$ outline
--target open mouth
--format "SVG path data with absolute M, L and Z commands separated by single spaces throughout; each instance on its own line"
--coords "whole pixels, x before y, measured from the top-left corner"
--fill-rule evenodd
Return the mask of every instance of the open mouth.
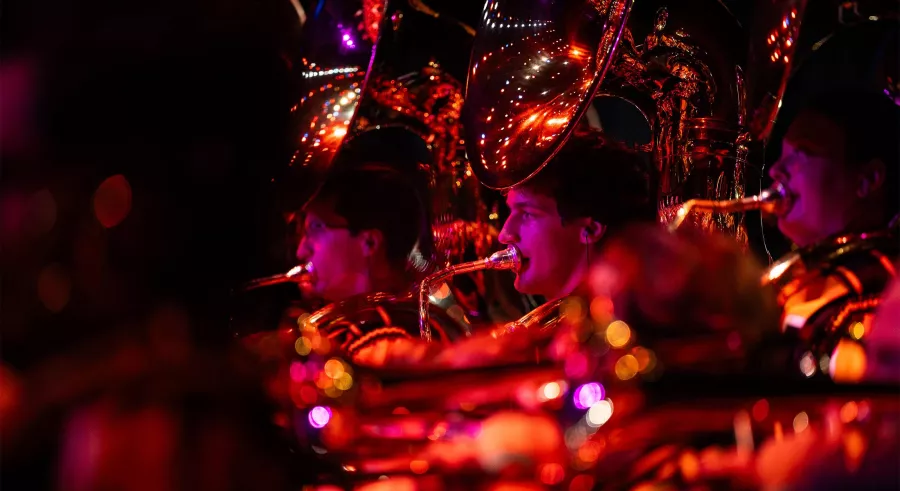
M 311 288 L 317 280 L 316 269 L 311 261 L 303 265 L 296 268 L 297 272 L 295 281 L 303 288 Z
M 784 203 L 780 206 L 776 216 L 783 217 L 788 215 L 793 208 L 796 203 L 798 199 L 797 194 L 793 192 L 790 188 L 783 184 L 785 192 L 785 198 Z
M 786 184 L 776 181 L 771 187 L 759 195 L 764 200 L 761 209 L 765 215 L 778 218 L 786 216 L 791 210 L 796 200 L 796 195 Z M 777 199 L 770 200 L 771 195 L 777 197 Z M 770 193 L 774 191 L 774 195 Z
M 515 273 L 520 274 L 525 271 L 530 263 L 530 259 L 528 258 L 523 257 L 521 260 L 519 269 Z

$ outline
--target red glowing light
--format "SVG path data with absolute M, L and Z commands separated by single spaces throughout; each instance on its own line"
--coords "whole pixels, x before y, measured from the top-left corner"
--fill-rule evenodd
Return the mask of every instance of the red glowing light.
M 130 212 L 132 204 L 132 191 L 129 183 L 123 175 L 119 174 L 110 177 L 102 182 L 95 193 L 93 202 L 95 215 L 100 223 L 106 228 L 110 228 L 116 226 L 124 220 Z

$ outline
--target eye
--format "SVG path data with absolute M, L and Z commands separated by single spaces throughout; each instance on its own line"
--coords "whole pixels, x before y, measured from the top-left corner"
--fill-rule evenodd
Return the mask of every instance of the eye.
M 306 226 L 307 231 L 317 231 L 321 230 L 325 228 L 323 223 L 318 221 L 310 221 Z

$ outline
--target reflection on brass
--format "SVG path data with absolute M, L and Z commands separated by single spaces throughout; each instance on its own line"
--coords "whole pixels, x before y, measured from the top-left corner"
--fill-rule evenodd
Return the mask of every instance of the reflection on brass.
M 351 123 L 358 105 L 366 71 L 359 66 L 341 66 L 334 68 L 324 68 L 313 62 L 308 62 L 303 76 L 308 86 L 308 91 L 296 106 L 291 109 L 298 132 L 295 151 L 289 166 L 307 167 L 313 170 L 313 176 L 322 176 L 329 169 L 334 158 L 349 132 Z
M 423 259 L 430 263 L 443 265 L 452 260 L 461 260 L 460 250 L 469 245 L 493 242 L 495 235 L 487 226 L 487 215 L 467 160 L 461 149 L 461 117 L 464 90 L 462 69 L 456 74 L 452 69 L 454 59 L 446 59 L 450 51 L 446 43 L 455 33 L 463 43 L 472 41 L 470 37 L 457 31 L 469 27 L 417 0 L 388 0 L 383 7 L 387 13 L 384 17 L 355 115 L 349 127 L 350 137 L 389 128 L 401 128 L 419 137 L 430 152 L 432 161 L 427 169 L 431 176 L 431 212 L 438 256 Z M 463 228 L 468 245 L 447 238 L 448 228 Z M 443 22 L 436 24 L 438 32 L 424 32 L 421 24 L 434 25 L 433 18 Z M 458 48 L 468 52 L 469 46 L 462 44 Z
M 540 170 L 558 149 L 586 108 L 612 55 L 631 1 L 613 2 L 612 8 L 600 9 L 586 2 L 553 2 L 548 6 L 535 2 L 489 1 L 486 5 L 470 64 L 464 114 L 467 147 L 473 171 L 482 183 L 491 188 L 504 189 L 520 183 Z
M 470 66 L 464 119 L 468 149 L 474 172 L 486 186 L 504 189 L 523 182 L 546 165 L 569 136 L 591 104 L 595 94 L 622 98 L 634 104 L 649 121 L 653 139 L 648 148 L 660 176 L 660 209 L 675 207 L 690 199 L 720 200 L 744 198 L 746 186 L 757 176 L 748 174 L 748 156 L 766 140 L 778 109 L 792 61 L 793 50 L 806 0 L 759 1 L 755 8 L 754 24 L 745 30 L 718 0 L 676 2 L 661 0 L 555 1 L 551 2 L 496 0 L 487 2 Z M 746 243 L 746 228 L 741 217 L 726 214 L 704 219 L 705 229 L 722 231 Z M 617 122 L 602 121 L 605 128 Z
M 475 222 L 460 220 L 454 220 L 448 223 L 439 223 L 433 226 L 434 237 L 437 250 L 441 251 L 446 259 L 462 258 L 471 246 L 476 256 L 483 257 L 487 255 L 497 242 L 498 231 L 490 225 L 481 221 Z M 449 262 L 445 266 L 450 266 Z
M 292 282 L 299 283 L 308 283 L 314 278 L 315 272 L 313 264 L 311 262 L 304 265 L 300 265 L 296 266 L 285 273 L 260 278 L 249 281 L 242 285 L 241 291 L 248 291 L 270 286 Z
M 797 369 L 808 378 L 820 373 L 832 376 L 834 354 L 841 340 L 849 340 L 867 346 L 866 334 L 878 308 L 883 290 L 896 275 L 895 264 L 900 254 L 900 237 L 896 225 L 889 228 L 863 233 L 840 235 L 787 254 L 769 267 L 762 278 L 762 286 L 774 289 L 781 312 L 782 330 L 799 333 L 801 344 L 799 351 L 804 353 L 807 359 L 794 360 Z
M 380 292 L 372 292 L 359 295 L 325 306 L 303 319 L 301 329 L 313 331 L 334 343 L 334 353 L 360 365 L 380 365 L 378 355 L 372 355 L 370 351 L 373 347 L 377 353 L 379 343 L 393 340 L 414 339 L 419 313 L 416 295 L 411 292 L 396 294 Z M 452 311 L 432 307 L 431 324 L 438 332 L 438 342 L 448 344 L 471 334 L 471 328 L 465 316 L 455 316 Z
M 431 341 L 432 337 L 429 316 L 429 306 L 433 288 L 442 282 L 455 275 L 486 270 L 510 270 L 517 271 L 521 264 L 521 258 L 518 249 L 511 244 L 507 249 L 499 251 L 484 259 L 455 265 L 430 275 L 422 281 L 419 293 L 419 322 L 421 338 L 427 342 Z
M 780 183 L 776 183 L 772 188 L 765 190 L 758 195 L 739 199 L 718 201 L 691 199 L 679 207 L 671 219 L 669 226 L 670 230 L 677 230 L 685 221 L 690 214 L 695 211 L 700 211 L 720 213 L 736 213 L 754 210 L 758 210 L 764 213 L 776 213 L 788 207 L 788 198 L 785 188 Z
M 557 326 L 561 320 L 560 307 L 566 300 L 565 296 L 564 298 L 547 302 L 539 306 L 516 321 L 510 322 L 493 331 L 492 336 L 496 338 L 524 330 L 551 330 Z

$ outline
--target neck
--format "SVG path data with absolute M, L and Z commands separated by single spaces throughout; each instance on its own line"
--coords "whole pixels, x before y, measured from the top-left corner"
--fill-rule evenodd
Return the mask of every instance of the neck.
M 796 243 L 801 247 L 811 246 L 825 242 L 835 237 L 843 235 L 870 232 L 883 229 L 887 227 L 887 222 L 880 213 L 875 213 L 867 214 L 863 213 L 843 227 L 836 227 L 836 230 L 830 231 L 803 243 Z
M 545 296 L 549 302 L 572 295 L 578 291 L 584 284 L 587 278 L 590 269 L 587 260 L 581 261 L 566 281 L 561 287 L 554 292 L 549 292 Z

